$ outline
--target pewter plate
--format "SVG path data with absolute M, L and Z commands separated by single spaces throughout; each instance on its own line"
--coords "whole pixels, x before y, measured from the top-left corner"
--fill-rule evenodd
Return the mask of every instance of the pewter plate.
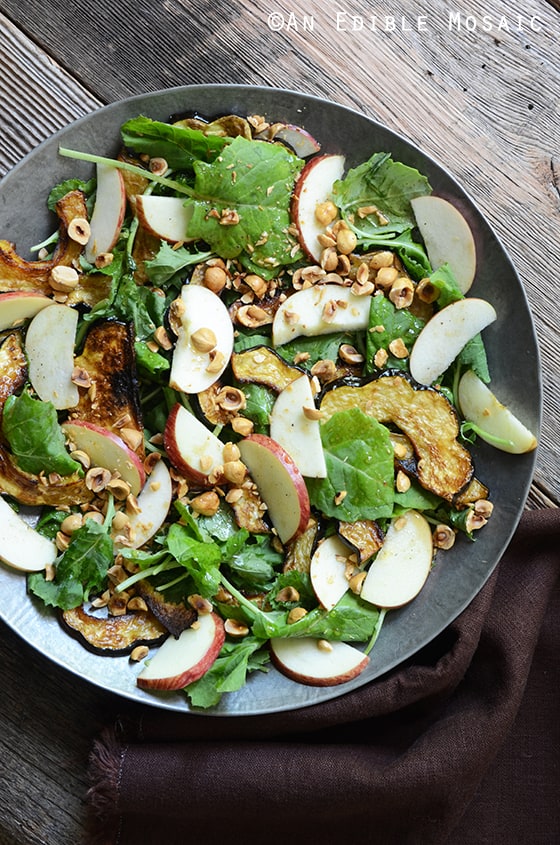
M 465 192 L 444 169 L 403 138 L 357 112 L 308 95 L 264 87 L 213 85 L 182 87 L 141 95 L 104 107 L 70 125 L 39 146 L 7 175 L 0 185 L 0 237 L 16 242 L 21 254 L 46 237 L 56 225 L 46 209 L 46 198 L 52 185 L 71 176 L 90 177 L 93 166 L 58 156 L 58 145 L 103 155 L 116 155 L 120 125 L 128 118 L 142 114 L 160 120 L 188 111 L 210 117 L 228 113 L 259 114 L 272 121 L 283 121 L 303 126 L 322 142 L 322 152 L 345 153 L 348 167 L 358 165 L 376 151 L 385 151 L 428 176 L 435 193 L 452 199 L 470 221 L 476 240 L 479 270 L 470 294 L 488 299 L 497 309 L 498 320 L 484 331 L 494 392 L 534 431 L 539 432 L 542 401 L 538 346 L 523 287 L 500 241 Z M 205 714 L 240 716 L 277 712 L 318 704 L 369 683 L 407 659 L 441 632 L 473 599 L 495 568 L 519 521 L 534 471 L 536 455 L 512 456 L 482 444 L 473 449 L 477 475 L 489 487 L 496 511 L 474 544 L 461 539 L 450 552 L 440 556 L 422 592 L 409 606 L 388 614 L 368 667 L 359 677 L 343 685 L 329 688 L 304 687 L 287 679 L 274 670 L 253 675 L 241 691 L 225 695 L 219 705 Z M 26 595 L 25 577 L 0 563 L 0 618 L 45 657 L 97 686 L 134 701 L 169 710 L 195 713 L 181 693 L 148 693 L 136 688 L 135 677 L 140 668 L 131 666 L 127 657 L 107 658 L 91 654 L 61 630 L 55 614 Z

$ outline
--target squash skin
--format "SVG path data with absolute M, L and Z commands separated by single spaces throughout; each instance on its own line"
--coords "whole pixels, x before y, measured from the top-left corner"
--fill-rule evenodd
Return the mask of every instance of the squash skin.
M 326 420 L 336 412 L 357 406 L 366 414 L 375 418 L 381 423 L 394 425 L 408 437 L 412 444 L 417 457 L 417 475 L 419 483 L 426 489 L 451 503 L 473 478 L 474 469 L 470 452 L 457 441 L 460 429 L 457 413 L 446 397 L 435 388 L 418 385 L 404 374 L 389 371 L 362 382 L 342 380 L 325 391 L 321 399 L 320 407 Z
M 89 650 L 101 656 L 121 656 L 129 654 L 139 645 L 154 646 L 159 645 L 168 637 L 168 631 L 152 614 L 142 613 L 127 613 L 121 616 L 94 616 L 87 613 L 83 607 L 81 606 L 73 609 L 62 611 L 60 617 L 63 627 Z

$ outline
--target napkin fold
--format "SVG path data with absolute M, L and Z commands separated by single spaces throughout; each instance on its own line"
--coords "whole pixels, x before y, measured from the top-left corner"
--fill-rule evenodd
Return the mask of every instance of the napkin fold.
M 510 845 L 521 840 L 539 845 L 560 841 L 560 509 L 526 511 L 510 544 L 495 572 L 466 610 L 425 648 L 381 679 L 321 705 L 265 716 L 243 717 L 192 716 L 131 705 L 97 740 L 91 756 L 88 803 L 91 819 L 90 845 L 181 845 L 196 838 L 207 845 L 261 841 L 271 845 L 314 841 L 375 845 Z

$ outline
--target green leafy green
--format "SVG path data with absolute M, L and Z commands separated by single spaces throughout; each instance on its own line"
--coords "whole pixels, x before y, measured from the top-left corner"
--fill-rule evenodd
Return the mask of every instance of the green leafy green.
M 397 309 L 389 299 L 381 294 L 371 297 L 369 328 L 366 339 L 366 369 L 370 374 L 378 369 L 374 363 L 374 358 L 378 350 L 382 349 L 389 353 L 385 368 L 406 370 L 408 366 L 407 359 L 394 356 L 389 349 L 389 345 L 394 339 L 401 338 L 406 347 L 410 351 L 425 322 L 407 309 Z
M 186 204 L 192 206 L 192 217 L 188 226 L 188 236 L 205 241 L 217 254 L 226 259 L 238 258 L 247 267 L 258 267 L 261 274 L 272 278 L 282 266 L 294 263 L 302 256 L 296 239 L 289 233 L 290 219 L 289 207 L 295 179 L 304 163 L 281 146 L 249 141 L 240 136 L 233 140 L 213 163 L 198 162 L 194 163 L 195 179 L 193 196 Z
M 432 268 L 425 249 L 423 245 L 414 240 L 411 229 L 398 234 L 388 234 L 384 236 L 380 233 L 370 239 L 364 238 L 361 244 L 364 249 L 387 249 L 395 252 L 412 278 L 418 281 L 430 275 Z
M 204 262 L 213 256 L 213 252 L 201 252 L 191 253 L 185 246 L 175 249 L 166 242 L 162 241 L 158 252 L 154 259 L 145 261 L 146 274 L 152 283 L 158 285 L 171 285 L 179 275 L 179 283 L 185 279 L 182 271 L 195 264 Z
M 65 609 L 71 609 L 80 605 L 87 601 L 91 593 L 101 591 L 105 586 L 108 568 L 113 564 L 113 544 L 108 532 L 110 517 L 103 526 L 92 520 L 87 520 L 72 536 L 69 547 L 58 560 L 54 580 L 48 582 L 43 573 L 33 573 L 28 578 L 28 586 L 31 592 L 41 598 L 45 604 Z
M 370 159 L 348 172 L 345 178 L 335 183 L 333 191 L 333 198 L 343 217 L 350 224 L 361 240 L 371 242 L 380 234 L 384 238 L 389 233 L 400 233 L 413 228 L 416 224 L 410 201 L 415 197 L 432 193 L 428 179 L 415 169 L 401 163 L 393 161 L 390 154 L 380 152 L 372 155 Z M 372 212 L 363 215 L 365 210 L 372 208 Z
M 139 116 L 124 123 L 120 129 L 124 145 L 139 154 L 145 154 L 151 157 L 164 157 L 171 170 L 192 170 L 194 163 L 199 160 L 206 162 L 214 160 L 229 142 L 229 139 L 214 135 L 205 135 L 200 130 L 177 126 L 153 120 L 143 116 Z
M 276 569 L 284 562 L 284 556 L 273 548 L 270 539 L 267 535 L 255 535 L 250 542 L 245 541 L 229 561 L 229 567 L 236 584 L 262 590 L 269 589 L 276 575 Z
M 449 264 L 444 264 L 428 276 L 431 285 L 438 291 L 437 304 L 439 310 L 456 301 L 465 297 L 460 289 Z
M 44 473 L 56 473 L 66 476 L 82 470 L 81 465 L 72 459 L 66 449 L 64 435 L 58 421 L 57 413 L 52 403 L 33 398 L 28 392 L 24 391 L 20 396 L 12 395 L 5 402 L 2 418 L 2 429 L 20 468 L 24 471 L 35 474 Z
M 337 412 L 320 427 L 327 468 L 327 477 L 323 479 L 306 479 L 311 504 L 326 515 L 348 522 L 353 522 L 359 519 L 374 519 L 391 516 L 393 506 L 394 484 L 394 455 L 388 429 L 364 413 L 358 407 Z M 340 493 L 346 493 L 338 505 Z
M 75 190 L 81 190 L 85 195 L 87 201 L 91 201 L 92 196 L 94 192 L 97 181 L 93 178 L 87 181 L 76 179 L 68 179 L 58 184 L 50 191 L 47 202 L 48 207 L 50 211 L 55 211 L 57 202 L 61 199 L 68 193 Z
M 270 659 L 269 653 L 264 641 L 253 636 L 248 636 L 237 642 L 226 642 L 223 647 L 218 658 L 202 678 L 186 687 L 185 691 L 194 707 L 207 708 L 217 705 L 224 693 L 236 691 L 245 685 L 248 673 L 257 670 L 266 671 L 266 665 Z

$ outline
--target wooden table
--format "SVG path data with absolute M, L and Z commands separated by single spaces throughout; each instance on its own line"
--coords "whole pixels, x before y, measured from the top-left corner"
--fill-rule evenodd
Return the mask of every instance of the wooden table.
M 560 294 L 560 155 L 558 146 L 560 89 L 558 0 L 527 0 L 521 13 L 514 0 L 468 0 L 456 5 L 437 0 L 389 4 L 322 2 L 318 0 L 235 0 L 114 3 L 98 0 L 74 4 L 44 0 L 39 4 L 21 4 L 20 0 L 0 0 L 0 177 L 52 132 L 107 103 L 135 94 L 188 83 L 233 82 L 286 87 L 324 96 L 370 115 L 411 140 L 437 159 L 465 186 L 506 246 L 521 277 L 534 315 L 542 357 L 545 403 L 541 447 L 528 507 L 551 507 L 560 504 L 560 392 L 558 301 Z M 0 708 L 0 844 L 79 843 L 83 830 L 87 759 L 94 735 L 129 704 L 65 673 L 2 625 L 0 650 L 3 678 Z

